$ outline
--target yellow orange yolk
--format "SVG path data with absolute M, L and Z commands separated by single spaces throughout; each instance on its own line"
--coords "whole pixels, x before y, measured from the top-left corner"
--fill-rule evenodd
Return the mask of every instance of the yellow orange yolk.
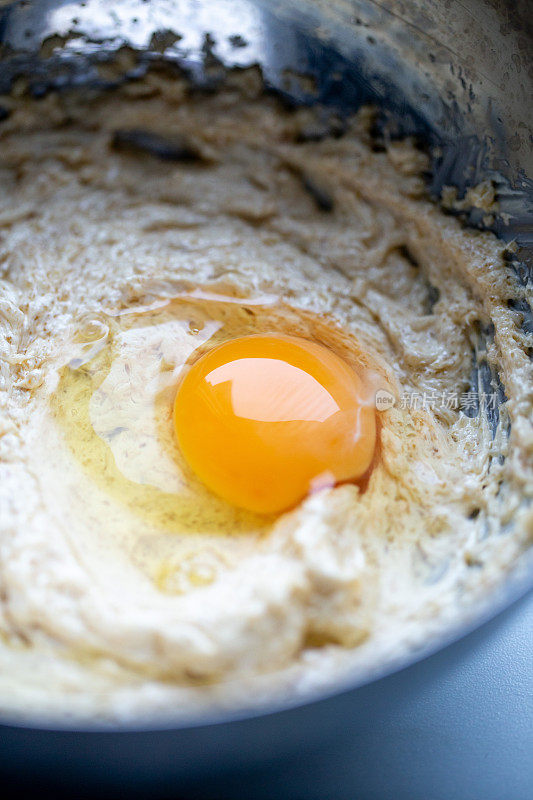
M 316 487 L 359 478 L 367 471 L 373 458 L 376 436 L 375 408 L 364 400 L 365 393 L 360 378 L 341 358 L 324 346 L 299 338 L 283 335 L 251 335 L 228 341 L 214 348 L 192 365 L 179 386 L 174 405 L 174 425 L 181 452 L 194 473 L 215 493 L 235 505 L 260 513 L 280 512 L 293 506 Z

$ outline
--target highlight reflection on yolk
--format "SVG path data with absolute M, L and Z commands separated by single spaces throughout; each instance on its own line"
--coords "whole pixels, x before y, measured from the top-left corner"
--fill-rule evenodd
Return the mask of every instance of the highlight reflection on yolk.
M 317 486 L 357 479 L 365 473 L 372 461 L 376 437 L 375 409 L 364 402 L 363 386 L 359 377 L 343 360 L 324 346 L 299 338 L 282 335 L 251 335 L 228 341 L 206 353 L 192 366 L 179 386 L 174 405 L 174 423 L 179 446 L 190 467 L 211 490 L 233 504 L 260 513 L 278 512 L 293 506 Z

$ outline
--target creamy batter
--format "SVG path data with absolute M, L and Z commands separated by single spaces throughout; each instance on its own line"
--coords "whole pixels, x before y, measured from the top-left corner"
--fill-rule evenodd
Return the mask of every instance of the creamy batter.
M 423 175 L 428 159 L 409 140 L 372 148 L 370 110 L 361 111 L 338 138 L 338 122 L 317 111 L 283 109 L 253 73 L 229 74 L 224 90 L 212 95 L 190 91 L 185 81 L 152 75 L 105 96 L 51 95 L 37 103 L 11 99 L 12 113 L 0 126 L 0 707 L 6 715 L 80 717 L 125 721 L 140 714 L 177 716 L 291 696 L 394 661 L 467 616 L 502 580 L 532 539 L 533 384 L 528 342 L 508 301 L 520 297 L 502 245 L 492 234 L 467 230 L 427 199 Z M 371 373 L 384 400 L 378 407 L 381 446 L 367 481 L 316 492 L 291 511 L 273 519 L 239 511 L 213 496 L 186 471 L 173 437 L 170 408 L 181 369 L 194 354 L 232 336 L 271 330 L 305 336 L 331 347 L 350 363 Z M 499 376 L 507 399 L 495 424 L 493 408 L 501 399 L 471 383 L 475 363 Z

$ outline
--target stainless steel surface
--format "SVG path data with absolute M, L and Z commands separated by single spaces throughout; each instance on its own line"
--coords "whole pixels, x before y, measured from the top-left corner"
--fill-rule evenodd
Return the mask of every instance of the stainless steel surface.
M 267 83 L 298 102 L 325 102 L 347 112 L 368 100 L 386 108 L 394 132 L 416 132 L 441 150 L 433 165 L 433 192 L 438 195 L 443 185 L 455 185 L 461 196 L 467 187 L 489 177 L 497 186 L 500 211 L 492 227 L 505 240 L 515 239 L 525 248 L 516 262 L 520 280 L 525 281 L 533 269 L 533 95 L 531 22 L 533 11 L 530 0 L 515 3 L 499 0 L 275 0 L 81 0 L 21 0 L 6 7 L 0 19 L 0 93 L 24 75 L 37 96 L 51 86 L 88 83 L 103 87 L 139 74 L 155 60 L 179 62 L 197 81 L 213 81 L 213 64 L 207 76 L 205 69 L 206 53 L 228 66 L 260 65 Z M 313 77 L 316 87 L 312 92 L 297 78 L 303 74 Z M 474 210 L 469 221 L 479 226 L 483 214 Z M 112 71 L 103 67 L 110 59 L 115 63 Z
M 64 0 L 24 0 L 13 4 L 5 19 L 2 39 L 18 52 L 32 52 L 50 36 L 48 52 L 87 52 L 104 46 L 111 50 L 124 44 L 200 63 L 206 32 L 214 39 L 213 52 L 228 64 L 261 63 L 268 77 L 276 82 L 284 68 L 306 69 L 306 59 L 297 35 L 318 36 L 321 43 L 334 45 L 337 52 L 357 62 L 375 91 L 379 91 L 379 78 L 402 87 L 396 100 L 403 109 L 410 103 L 443 132 L 483 135 L 501 150 L 497 157 L 509 158 L 516 176 L 523 171 L 530 174 L 533 161 L 531 150 L 532 119 L 531 100 L 531 6 L 528 0 L 513 3 L 500 0 L 337 0 L 333 2 L 317 0 L 131 0 L 68 2 Z M 169 30 L 180 36 L 176 42 L 162 40 L 157 34 Z

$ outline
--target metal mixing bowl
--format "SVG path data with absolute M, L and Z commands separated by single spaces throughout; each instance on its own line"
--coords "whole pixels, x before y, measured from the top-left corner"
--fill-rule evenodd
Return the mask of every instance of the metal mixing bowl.
M 324 103 L 345 115 L 367 101 L 380 106 L 380 124 L 386 136 L 414 134 L 429 144 L 434 157 L 431 190 L 437 197 L 443 185 L 455 185 L 461 197 L 469 186 L 489 177 L 497 187 L 500 211 L 492 226 L 497 235 L 520 244 L 512 265 L 518 282 L 530 287 L 533 279 L 532 86 L 532 9 L 528 0 L 336 0 L 121 0 L 109 1 L 23 0 L 0 9 L 0 96 L 23 81 L 37 101 L 49 89 L 82 84 L 105 90 L 144 71 L 155 59 L 177 62 L 196 82 L 213 82 L 213 67 L 260 64 L 267 85 L 291 103 Z M 318 696 L 299 697 L 293 704 L 194 720 L 174 726 L 147 720 L 129 729 L 69 728 L 40 723 L 31 728 L 6 721 L 0 727 L 0 770 L 6 784 L 30 790 L 52 788 L 56 796 L 93 796 L 302 799 L 307 800 L 392 798 L 410 800 L 531 800 L 533 736 L 531 728 L 533 687 L 533 567 L 526 556 L 486 606 L 390 671 L 347 680 Z M 525 328 L 533 332 L 531 308 L 521 305 Z M 480 367 L 476 380 L 494 382 L 498 378 Z M 483 226 L 483 219 L 475 209 L 467 216 L 469 224 Z

